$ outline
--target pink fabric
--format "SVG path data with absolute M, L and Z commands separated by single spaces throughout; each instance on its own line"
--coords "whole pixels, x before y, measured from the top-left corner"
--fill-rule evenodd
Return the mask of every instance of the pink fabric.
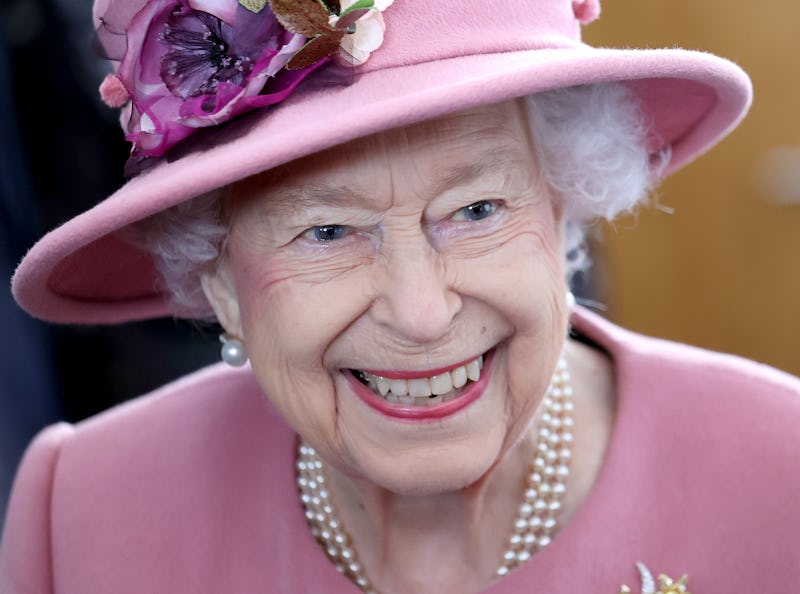
M 307 531 L 293 481 L 294 436 L 263 398 L 249 371 L 214 366 L 72 428 L 61 424 L 43 432 L 29 450 L 16 481 L 0 553 L 0 591 L 4 594 L 253 594 L 357 594 L 356 588 L 336 572 Z M 608 351 L 614 359 L 620 395 L 614 435 L 600 475 L 585 505 L 547 548 L 524 567 L 486 590 L 484 594 L 532 594 L 616 593 L 623 582 L 639 589 L 634 563 L 643 560 L 653 572 L 688 573 L 693 594 L 732 592 L 794 592 L 800 576 L 800 474 L 796 463 L 800 444 L 800 381 L 772 369 L 733 357 L 641 337 L 620 329 L 581 310 L 573 318 L 576 329 Z
M 679 50 L 594 49 L 580 43 L 579 19 L 588 18 L 597 2 L 587 2 L 577 11 L 572 0 L 527 0 L 523 2 L 487 2 L 483 0 L 399 0 L 385 11 L 386 41 L 356 74 L 353 85 L 309 85 L 273 109 L 266 109 L 195 137 L 178 147 L 165 162 L 127 184 L 107 200 L 47 235 L 30 251 L 15 274 L 13 288 L 16 299 L 31 314 L 52 321 L 68 323 L 114 323 L 169 314 L 166 299 L 157 289 L 148 256 L 123 246 L 113 235 L 126 225 L 209 190 L 315 152 L 384 129 L 405 125 L 459 110 L 560 87 L 603 81 L 626 81 L 642 99 L 643 106 L 655 127 L 653 151 L 669 143 L 673 155 L 667 171 L 674 171 L 710 148 L 736 125 L 748 108 L 752 94 L 747 76 L 734 64 L 709 54 Z M 117 0 L 110 29 L 118 29 L 131 15 L 131 5 Z M 136 263 L 135 274 L 126 264 Z

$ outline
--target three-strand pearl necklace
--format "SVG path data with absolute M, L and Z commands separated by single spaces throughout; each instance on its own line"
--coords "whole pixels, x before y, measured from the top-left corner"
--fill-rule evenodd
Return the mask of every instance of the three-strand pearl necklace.
M 530 559 L 532 555 L 548 545 L 555 531 L 568 476 L 571 453 L 574 403 L 566 361 L 561 358 L 542 403 L 542 413 L 539 420 L 536 449 L 527 474 L 522 500 L 496 574 L 500 578 Z M 352 540 L 336 514 L 329 490 L 323 461 L 313 448 L 301 442 L 298 448 L 297 463 L 297 481 L 301 499 L 312 535 L 316 538 L 333 564 L 366 594 L 378 594 L 357 557 Z

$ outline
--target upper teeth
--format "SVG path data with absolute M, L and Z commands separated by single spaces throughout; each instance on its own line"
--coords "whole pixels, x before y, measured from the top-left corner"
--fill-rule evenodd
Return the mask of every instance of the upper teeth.
M 483 364 L 483 356 L 480 356 L 464 365 L 455 368 L 447 372 L 425 378 L 407 379 L 392 379 L 362 371 L 362 375 L 370 387 L 381 395 L 388 398 L 397 397 L 409 397 L 413 398 L 447 394 L 455 388 L 461 388 L 466 384 L 467 380 L 478 381 Z

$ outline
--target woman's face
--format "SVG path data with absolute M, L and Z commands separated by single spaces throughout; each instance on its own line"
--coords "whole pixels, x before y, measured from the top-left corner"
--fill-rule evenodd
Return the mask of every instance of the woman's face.
M 254 373 L 264 391 L 296 431 L 338 469 L 400 493 L 425 494 L 457 489 L 479 480 L 525 432 L 548 385 L 566 334 L 565 286 L 563 281 L 560 211 L 539 175 L 522 102 L 510 102 L 484 107 L 349 143 L 236 185 L 232 199 L 230 234 L 226 257 L 216 276 L 205 279 L 205 289 L 227 331 L 244 339 Z M 474 361 L 482 355 L 484 364 L 478 376 Z

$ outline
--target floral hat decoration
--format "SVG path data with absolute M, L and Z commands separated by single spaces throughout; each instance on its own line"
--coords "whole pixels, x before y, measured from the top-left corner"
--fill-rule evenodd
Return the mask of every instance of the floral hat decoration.
M 107 104 L 121 109 L 121 124 L 132 149 L 126 169 L 132 178 L 113 195 L 45 236 L 30 250 L 15 273 L 12 289 L 20 305 L 34 316 L 63 323 L 115 323 L 172 314 L 149 253 L 125 241 L 127 226 L 192 198 L 285 163 L 376 132 L 479 106 L 558 88 L 610 81 L 624 83 L 637 98 L 652 130 L 649 149 L 654 156 L 670 150 L 665 174 L 678 169 L 712 147 L 736 126 L 751 104 L 751 86 L 746 74 L 735 64 L 707 53 L 674 49 L 633 49 L 595 48 L 581 42 L 581 28 L 599 16 L 599 0 L 95 0 L 94 15 L 99 43 L 115 70 L 101 84 L 101 95 Z
M 101 17 L 98 36 L 106 58 L 119 63 L 116 72 L 107 76 L 100 87 L 101 98 L 111 107 L 124 107 L 122 125 L 133 148 L 126 172 L 132 175 L 200 128 L 215 126 L 251 110 L 277 104 L 286 99 L 310 73 L 333 59 L 353 66 L 362 65 L 382 43 L 385 25 L 381 14 L 394 0 L 255 0 L 150 0 L 131 18 L 127 18 L 131 8 L 118 1 Z

